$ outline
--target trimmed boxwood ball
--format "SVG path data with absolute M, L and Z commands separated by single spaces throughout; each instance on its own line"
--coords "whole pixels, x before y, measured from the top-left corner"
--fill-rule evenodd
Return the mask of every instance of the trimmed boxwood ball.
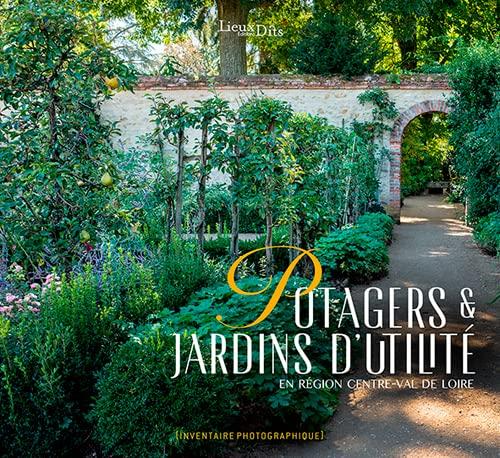
M 98 398 L 91 414 L 96 426 L 95 435 L 105 452 L 114 456 L 135 457 L 162 457 L 174 454 L 186 456 L 193 454 L 197 456 L 213 454 L 220 445 L 213 441 L 176 441 L 176 431 L 197 431 L 224 430 L 233 417 L 235 402 L 224 378 L 220 376 L 200 373 L 197 365 L 193 364 L 188 373 L 171 380 L 175 367 L 174 337 L 155 330 L 149 336 L 130 340 L 119 349 L 103 372 L 98 382 Z M 188 344 L 181 343 L 184 352 L 188 351 Z

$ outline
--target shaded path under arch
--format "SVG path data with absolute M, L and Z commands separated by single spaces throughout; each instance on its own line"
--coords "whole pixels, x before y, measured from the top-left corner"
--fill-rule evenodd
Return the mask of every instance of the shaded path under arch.
M 395 121 L 390 134 L 389 145 L 390 160 L 389 163 L 389 195 L 388 210 L 398 223 L 400 219 L 401 203 L 401 148 L 406 127 L 416 118 L 421 115 L 427 113 L 443 113 L 447 114 L 452 110 L 445 100 L 428 100 L 414 105 L 400 114 Z

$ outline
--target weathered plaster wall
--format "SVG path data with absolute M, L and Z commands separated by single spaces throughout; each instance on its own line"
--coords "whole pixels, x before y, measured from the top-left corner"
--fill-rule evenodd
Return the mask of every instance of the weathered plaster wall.
M 150 131 L 152 127 L 149 119 L 150 101 L 145 97 L 149 94 L 161 93 L 167 98 L 179 102 L 184 101 L 191 105 L 196 100 L 211 97 L 211 91 L 215 90 L 235 107 L 252 94 L 263 94 L 290 102 L 294 110 L 307 112 L 325 117 L 334 125 L 340 126 L 344 123 L 347 127 L 353 120 L 371 120 L 371 108 L 360 105 L 356 98 L 365 90 L 372 87 L 383 87 L 394 101 L 399 112 L 408 117 L 408 113 L 421 114 L 422 110 L 412 110 L 414 106 L 422 107 L 429 106 L 431 112 L 436 107 L 445 106 L 436 103 L 445 101 L 450 92 L 446 80 L 440 75 L 419 75 L 402 78 L 399 84 L 390 84 L 382 76 L 369 76 L 347 81 L 336 78 L 332 79 L 286 77 L 248 77 L 233 81 L 216 82 L 212 84 L 202 81 L 190 81 L 182 79 L 170 80 L 152 78 L 142 79 L 134 92 L 120 92 L 103 106 L 103 114 L 105 118 L 119 122 L 121 133 L 120 140 L 126 148 L 135 145 L 139 136 Z M 392 206 L 393 213 L 399 213 L 399 157 L 396 162 L 386 159 L 381 169 L 380 184 L 380 199 L 383 204 Z M 391 133 L 388 133 L 384 143 L 389 149 Z M 401 125 L 401 120 L 395 120 L 395 126 Z M 221 176 L 215 175 L 212 179 L 219 180 Z M 195 135 L 192 131 L 190 136 L 192 141 Z M 427 106 L 425 102 L 434 102 Z M 397 154 L 393 148 L 391 154 Z

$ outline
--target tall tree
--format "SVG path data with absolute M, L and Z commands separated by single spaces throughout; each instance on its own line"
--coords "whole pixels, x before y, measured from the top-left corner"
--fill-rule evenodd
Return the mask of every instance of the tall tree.
M 484 0 L 480 2 L 469 0 L 415 0 L 410 2 L 403 0 L 346 0 L 341 2 L 337 0 L 315 0 L 315 16 L 322 10 L 326 9 L 341 17 L 352 21 L 384 37 L 385 41 L 394 44 L 399 52 L 397 67 L 408 70 L 414 70 L 426 64 L 445 64 L 453 58 L 460 40 L 469 43 L 476 39 L 492 40 L 496 36 L 497 26 L 497 2 L 493 0 Z M 393 70 L 382 65 L 383 70 Z M 389 46 L 389 51 L 394 47 Z
M 165 32 L 174 36 L 184 33 L 190 29 L 201 29 L 203 25 L 216 11 L 219 29 L 219 41 L 220 75 L 229 78 L 247 74 L 247 60 L 245 27 L 247 27 L 249 12 L 255 8 L 270 7 L 277 3 L 273 0 L 209 0 L 151 0 L 147 1 L 139 0 L 102 0 L 100 11 L 110 17 L 119 17 L 123 18 L 133 15 L 141 27 L 144 34 L 161 36 Z

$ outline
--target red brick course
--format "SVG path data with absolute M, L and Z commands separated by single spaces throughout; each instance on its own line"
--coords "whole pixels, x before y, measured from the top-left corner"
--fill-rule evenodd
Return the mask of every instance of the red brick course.
M 394 83 L 392 78 L 389 78 L 385 75 L 366 75 L 349 79 L 339 76 L 323 77 L 308 75 L 252 75 L 231 79 L 223 79 L 219 77 L 207 78 L 196 80 L 185 77 L 140 77 L 135 89 L 140 90 L 178 90 L 193 89 L 204 90 L 212 88 L 229 89 L 358 89 L 362 90 L 374 87 L 380 87 L 386 89 L 438 89 L 449 90 L 447 78 L 444 74 L 416 74 L 412 75 L 400 75 L 398 83 Z

